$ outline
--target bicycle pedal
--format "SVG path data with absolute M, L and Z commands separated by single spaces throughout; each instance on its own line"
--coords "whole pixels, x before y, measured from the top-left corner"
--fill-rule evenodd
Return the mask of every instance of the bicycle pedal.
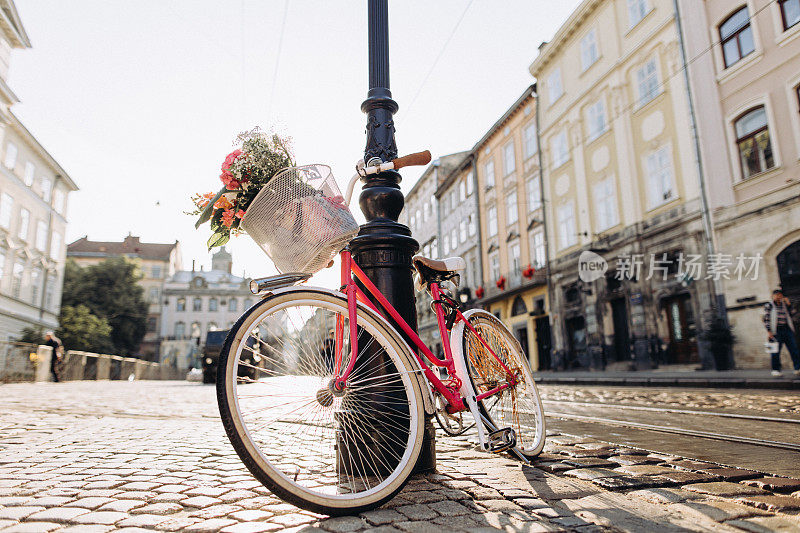
M 516 435 L 513 429 L 509 427 L 510 428 L 504 428 L 488 433 L 488 451 L 495 453 L 500 453 L 508 450 L 516 446 Z

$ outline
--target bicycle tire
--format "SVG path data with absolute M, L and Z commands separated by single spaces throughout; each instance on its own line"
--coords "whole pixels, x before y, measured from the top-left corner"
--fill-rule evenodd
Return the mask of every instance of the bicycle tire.
M 387 356 L 397 370 L 397 384 L 390 388 L 402 386 L 408 404 L 407 441 L 396 443 L 403 448 L 403 454 L 392 471 L 374 487 L 352 495 L 324 493 L 309 486 L 316 481 L 309 476 L 308 487 L 297 486 L 298 474 L 291 479 L 275 457 L 286 452 L 284 448 L 268 450 L 255 440 L 248 429 L 248 421 L 241 411 L 237 388 L 253 385 L 237 375 L 239 357 L 254 327 L 273 312 L 307 304 L 347 316 L 347 299 L 328 290 L 292 289 L 280 291 L 260 301 L 243 314 L 229 332 L 220 354 L 217 376 L 217 397 L 224 428 L 236 452 L 253 475 L 273 493 L 287 502 L 309 511 L 335 516 L 360 513 L 378 507 L 392 498 L 403 488 L 413 470 L 421 451 L 424 427 L 424 402 L 419 382 L 413 374 L 417 371 L 411 360 L 411 355 L 395 334 L 389 330 L 376 314 L 361 307 L 357 310 L 357 323 L 360 329 L 359 338 L 363 332 L 375 341 Z M 344 395 L 339 413 L 346 422 L 332 433 L 337 436 L 343 432 L 360 430 L 362 426 L 356 426 L 353 418 L 340 414 L 352 412 L 341 407 L 347 400 Z M 400 426 L 403 419 L 395 413 L 389 413 L 385 417 Z M 318 411 L 333 406 L 323 405 L 317 393 Z M 350 405 L 364 405 L 364 397 L 358 397 Z M 335 414 L 330 414 L 328 425 L 335 426 Z M 299 447 L 308 446 L 305 438 L 294 444 Z M 285 420 L 276 418 L 272 425 L 286 424 Z M 358 473 L 364 485 L 368 485 L 363 477 L 371 474 Z M 308 426 L 324 424 L 315 418 Z M 298 395 L 303 388 L 287 388 Z M 338 466 L 332 466 L 338 477 L 342 475 Z M 350 389 L 357 396 L 358 388 L 353 384 Z M 334 488 L 339 483 L 331 483 L 326 489 Z M 308 461 L 307 455 L 296 462 Z M 350 380 L 357 378 L 355 370 Z M 376 430 L 374 423 L 368 429 Z M 297 383 L 309 377 L 303 376 Z M 331 428 L 322 428 L 321 433 Z M 371 340 L 364 349 L 372 345 Z M 371 380 L 383 378 L 367 377 Z
M 508 328 L 494 315 L 484 310 L 473 309 L 466 312 L 464 316 L 507 366 L 518 373 L 521 379 L 514 387 L 478 402 L 479 412 L 495 427 L 485 424 L 489 431 L 511 426 L 515 431 L 517 438 L 516 451 L 530 461 L 540 453 L 544 446 L 546 427 L 543 406 L 525 355 L 519 343 Z M 464 395 L 477 395 L 492 389 L 504 378 L 505 372 L 492 355 L 488 353 L 477 338 L 462 322 L 453 328 L 451 343 L 455 357 L 462 357 L 463 364 L 458 365 L 465 371 L 469 386 Z M 504 420 L 510 414 L 511 421 Z M 518 408 L 517 403 L 523 404 Z

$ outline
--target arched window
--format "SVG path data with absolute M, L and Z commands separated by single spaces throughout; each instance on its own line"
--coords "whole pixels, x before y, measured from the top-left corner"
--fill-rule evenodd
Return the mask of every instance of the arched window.
M 176 302 L 176 311 L 181 312 L 185 311 L 186 309 L 186 302 L 185 298 L 178 298 Z
M 176 339 L 182 339 L 185 335 L 185 323 L 183 322 L 177 322 L 175 325 L 175 331 L 174 331 Z
M 527 313 L 527 307 L 522 297 L 518 295 L 514 300 L 512 306 L 511 315 L 515 316 Z
M 748 111 L 737 119 L 734 124 L 737 146 L 740 157 L 743 179 L 774 167 L 775 163 L 771 145 L 766 112 L 764 106 L 759 106 Z
M 739 60 L 753 52 L 755 48 L 749 14 L 747 7 L 743 7 L 731 15 L 719 26 L 719 30 L 725 66 L 727 68 L 738 62 Z
M 198 297 L 195 297 L 193 301 L 193 311 L 202 311 L 202 299 Z
M 210 298 L 209 301 L 209 311 L 217 311 L 218 307 L 217 304 L 217 299 L 215 298 Z
M 193 322 L 191 326 L 191 337 L 194 338 L 199 338 L 201 335 L 201 327 L 199 322 Z
M 151 332 L 151 333 L 156 331 L 156 328 L 157 322 L 155 317 L 148 317 L 147 322 L 147 332 Z
M 229 311 L 237 311 L 238 302 L 236 298 L 231 298 L 228 303 L 228 307 Z

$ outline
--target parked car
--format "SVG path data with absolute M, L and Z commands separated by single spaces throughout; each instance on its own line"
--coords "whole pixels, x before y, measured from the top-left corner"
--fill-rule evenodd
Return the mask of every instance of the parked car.
M 215 383 L 220 352 L 228 334 L 229 330 L 216 330 L 207 333 L 206 341 L 202 353 L 202 360 L 203 382 L 207 384 Z M 255 339 L 251 337 L 247 339 L 246 346 L 251 349 L 244 349 L 240 359 L 245 365 L 240 364 L 238 371 L 239 377 L 248 377 L 252 379 L 256 379 L 256 367 L 261 366 L 262 358 L 255 347 L 256 343 Z

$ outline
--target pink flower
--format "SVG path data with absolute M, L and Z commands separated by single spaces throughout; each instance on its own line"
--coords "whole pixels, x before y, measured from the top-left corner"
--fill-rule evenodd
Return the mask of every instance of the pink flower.
M 240 209 L 236 212 L 235 216 L 240 219 L 244 217 L 245 211 L 241 209 Z
M 230 153 L 226 158 L 222 165 L 221 169 L 223 172 L 227 171 L 233 163 L 242 153 L 242 151 L 237 149 Z
M 225 226 L 230 228 L 234 220 L 234 215 L 235 217 L 233 210 L 229 209 L 226 209 L 223 213 L 222 218 L 222 222 Z

